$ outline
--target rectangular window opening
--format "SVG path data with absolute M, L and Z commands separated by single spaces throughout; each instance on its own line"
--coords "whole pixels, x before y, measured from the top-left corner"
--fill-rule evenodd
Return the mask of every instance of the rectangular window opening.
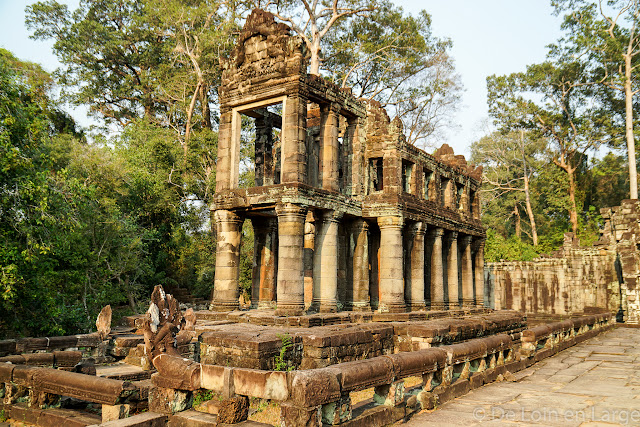
M 377 158 L 369 158 L 369 188 L 370 192 L 381 191 L 383 190 L 383 160 L 382 156 Z
M 238 110 L 240 122 L 239 135 L 236 135 L 239 151 L 239 165 L 238 188 L 244 188 L 280 184 L 281 142 L 282 116 L 283 102 L 273 102 L 250 109 Z
M 432 171 L 426 170 L 423 173 L 423 197 L 425 200 L 429 200 L 432 195 L 432 182 L 434 175 Z
M 412 193 L 412 179 L 414 163 L 404 160 L 402 162 L 402 188 L 405 193 Z

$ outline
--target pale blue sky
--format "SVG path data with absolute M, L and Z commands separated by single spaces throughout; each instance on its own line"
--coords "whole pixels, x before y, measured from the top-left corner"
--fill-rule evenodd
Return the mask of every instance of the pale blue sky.
M 548 0 L 396 0 L 407 12 L 415 13 L 424 8 L 432 15 L 433 35 L 452 38 L 453 42 L 452 54 L 465 89 L 462 107 L 455 120 L 461 127 L 455 131 L 449 132 L 442 141 L 451 144 L 456 152 L 469 155 L 469 145 L 483 134 L 483 123 L 487 118 L 486 93 L 486 76 L 493 74 L 506 74 L 523 70 L 527 65 L 545 60 L 546 45 L 557 40 L 560 35 L 560 19 L 554 17 Z M 12 51 L 17 57 L 42 64 L 46 70 L 53 71 L 57 66 L 57 62 L 51 51 L 51 43 L 38 42 L 28 39 L 29 34 L 24 25 L 24 7 L 33 0 L 0 0 L 0 46 Z M 71 112 L 83 126 L 89 123 L 84 116 L 86 110 L 81 109 Z M 79 0 L 67 0 L 72 9 Z

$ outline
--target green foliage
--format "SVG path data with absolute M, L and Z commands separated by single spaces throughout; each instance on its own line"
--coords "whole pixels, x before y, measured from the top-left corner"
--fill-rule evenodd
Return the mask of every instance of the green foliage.
M 286 334 L 277 334 L 277 336 L 281 341 L 281 345 L 279 354 L 275 356 L 275 365 L 274 370 L 279 371 L 290 371 L 294 369 L 294 366 L 291 365 L 291 361 L 287 359 L 287 352 L 293 347 L 293 343 L 292 338 L 289 334 L 285 333 Z
M 196 407 L 207 401 L 211 400 L 215 397 L 213 391 L 209 390 L 199 389 L 201 390 L 196 390 L 193 394 L 193 404 L 192 402 L 193 407 Z
M 388 1 L 375 3 L 374 13 L 363 13 L 337 22 L 334 29 L 326 34 L 323 41 L 324 64 L 334 82 L 345 87 L 353 88 L 354 96 L 378 100 L 393 114 L 402 120 L 407 140 L 411 143 L 424 145 L 436 137 L 442 129 L 451 126 L 451 114 L 456 110 L 460 97 L 462 86 L 449 53 L 453 43 L 448 39 L 434 36 L 431 29 L 431 17 L 424 9 L 416 16 L 406 14 L 403 9 Z
M 209 295 L 213 282 L 213 239 L 207 226 L 208 206 L 197 200 L 186 202 L 185 188 L 189 189 L 191 174 L 185 179 L 175 168 L 184 159 L 181 147 L 173 142 L 173 132 L 146 120 L 132 121 L 122 134 L 109 141 L 98 138 L 89 146 L 69 119 L 59 112 L 48 95 L 49 77 L 35 65 L 21 62 L 5 51 L 0 51 L 0 85 L 5 96 L 0 99 L 0 161 L 2 177 L 0 199 L 0 231 L 3 243 L 0 247 L 0 328 L 4 336 L 33 335 L 55 335 L 90 331 L 99 310 L 106 304 L 129 304 L 131 311 L 137 310 L 136 300 L 147 295 L 155 284 L 186 286 L 199 295 Z M 215 155 L 216 137 L 209 129 L 194 132 L 192 156 L 194 165 L 205 156 Z M 214 175 L 210 172 L 208 178 L 197 182 L 212 188 Z
M 485 262 L 513 261 L 529 261 L 539 256 L 538 251 L 530 244 L 523 242 L 515 236 L 507 238 L 492 229 L 488 229 L 485 250 Z

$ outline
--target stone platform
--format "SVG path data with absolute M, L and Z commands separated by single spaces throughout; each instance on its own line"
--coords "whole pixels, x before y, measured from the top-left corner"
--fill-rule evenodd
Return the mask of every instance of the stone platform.
M 472 391 L 468 394 L 445 404 L 436 410 L 422 413 L 414 417 L 406 425 L 420 427 L 449 425 L 499 425 L 510 423 L 522 425 L 570 426 L 623 425 L 640 425 L 640 329 L 615 328 L 532 366 L 515 374 L 512 382 L 494 383 Z
M 514 335 L 526 327 L 526 317 L 520 313 L 508 311 L 498 312 L 487 312 L 475 309 L 472 314 L 461 310 L 449 311 L 398 313 L 374 313 L 346 312 L 293 317 L 279 317 L 262 310 L 224 313 L 198 312 L 198 322 L 196 326 L 200 347 L 200 362 L 210 364 L 269 370 L 274 369 L 279 357 L 292 369 L 311 369 L 405 351 L 414 351 L 502 333 Z

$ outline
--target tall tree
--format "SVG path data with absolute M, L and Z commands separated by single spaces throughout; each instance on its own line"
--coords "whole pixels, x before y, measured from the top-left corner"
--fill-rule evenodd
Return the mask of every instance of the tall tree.
M 640 90 L 637 70 L 640 62 L 640 0 L 552 0 L 556 14 L 565 14 L 563 26 L 567 33 L 555 50 L 555 55 L 567 55 L 575 58 L 579 57 L 588 60 L 593 82 L 597 83 L 618 94 L 623 102 L 623 124 L 629 163 L 630 199 L 638 199 L 638 190 L 634 130 L 634 122 L 638 115 L 634 111 L 634 99 Z M 610 101 L 608 92 L 604 91 L 604 98 Z M 617 102 L 612 103 L 608 102 L 610 108 Z
M 546 138 L 551 144 L 549 153 L 554 164 L 566 173 L 569 183 L 568 194 L 570 202 L 569 212 L 572 231 L 577 235 L 578 229 L 578 218 L 576 170 L 587 152 L 594 149 L 607 140 L 607 136 L 604 130 L 607 117 L 593 107 L 589 100 L 591 86 L 588 81 L 583 64 L 576 61 L 564 63 L 545 62 L 541 64 L 528 66 L 526 72 L 499 77 L 491 76 L 487 79 L 490 113 L 496 120 L 497 124 L 506 130 L 525 128 L 537 131 L 540 137 Z
M 167 178 L 183 199 L 195 199 L 207 201 L 211 195 L 216 137 L 213 131 L 214 121 L 211 104 L 215 102 L 215 89 L 220 77 L 218 59 L 232 47 L 231 33 L 238 27 L 239 15 L 242 11 L 235 2 L 225 2 L 214 0 L 197 0 L 186 2 L 179 0 L 86 0 L 73 12 L 54 0 L 46 0 L 27 7 L 27 24 L 34 32 L 33 37 L 37 39 L 54 38 L 54 50 L 63 65 L 57 72 L 60 81 L 66 89 L 67 98 L 76 104 L 88 104 L 94 114 L 110 123 L 116 123 L 123 128 L 141 118 L 158 126 L 173 129 L 172 142 L 180 144 L 183 155 L 177 158 Z
M 152 118 L 165 109 L 155 98 L 154 71 L 169 58 L 165 46 L 154 31 L 142 23 L 145 19 L 145 3 L 133 0 L 114 1 L 110 0 L 94 0 L 81 2 L 79 8 L 72 13 L 67 6 L 54 0 L 47 0 L 27 6 L 26 25 L 35 32 L 32 37 L 36 39 L 55 39 L 54 50 L 64 68 L 57 72 L 65 96 L 73 103 L 89 105 L 91 112 L 99 118 L 122 125 L 141 116 Z
M 495 132 L 473 143 L 471 149 L 471 160 L 483 166 L 483 193 L 487 193 L 489 197 L 482 197 L 489 203 L 494 199 L 502 199 L 509 195 L 514 195 L 510 199 L 513 206 L 512 212 L 516 215 L 516 220 L 519 219 L 519 205 L 524 203 L 524 209 L 529 220 L 532 241 L 534 246 L 538 246 L 538 234 L 535 216 L 532 204 L 531 183 L 541 163 L 541 156 L 546 146 L 546 141 L 526 134 L 523 129 L 505 134 Z
M 255 6 L 271 12 L 280 20 L 287 23 L 304 41 L 310 55 L 310 64 L 309 73 L 319 75 L 322 61 L 321 52 L 324 39 L 330 30 L 339 23 L 349 17 L 367 14 L 376 10 L 377 4 L 371 0 L 328 0 L 324 1 L 312 0 L 295 1 L 295 0 L 273 1 L 254 0 Z
M 331 71 L 331 77 L 339 86 L 352 88 L 356 97 L 375 99 L 402 120 L 408 141 L 413 144 L 425 144 L 439 135 L 439 130 L 450 127 L 452 115 L 460 99 L 461 85 L 449 52 L 452 45 L 449 39 L 435 37 L 431 31 L 431 18 L 425 10 L 414 16 L 405 14 L 403 9 L 385 1 L 378 5 L 374 14 L 356 16 L 337 24 L 335 30 L 327 35 L 324 50 L 327 69 Z

